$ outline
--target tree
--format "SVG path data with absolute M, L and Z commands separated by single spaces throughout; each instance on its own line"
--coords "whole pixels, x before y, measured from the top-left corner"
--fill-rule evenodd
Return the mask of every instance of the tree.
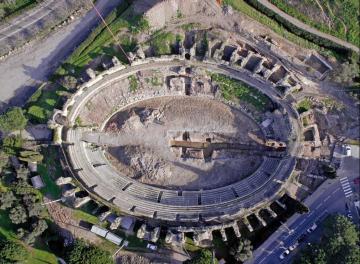
M 344 216 L 340 215 L 334 215 L 327 218 L 324 222 L 324 234 L 321 239 L 321 243 L 317 245 L 316 244 L 305 248 L 301 253 L 300 258 L 295 262 L 299 264 L 330 264 L 334 263 L 341 264 L 354 264 L 360 262 L 360 256 L 358 248 L 359 239 L 357 230 L 355 225 Z
M 12 206 L 15 200 L 16 202 L 16 197 L 14 195 L 12 191 L 10 191 L 6 192 L 0 193 L 0 209 L 4 210 L 12 207 Z
M 234 257 L 236 261 L 240 262 L 244 262 L 252 257 L 252 250 L 253 248 L 250 241 L 246 239 L 240 239 L 235 247 L 231 248 L 230 250 L 230 254 Z
M 8 156 L 4 151 L 0 151 L 0 173 L 4 167 L 8 164 L 9 157 Z
M 48 227 L 48 226 L 45 220 L 41 219 L 32 225 L 33 230 L 29 233 L 25 235 L 24 240 L 27 244 L 32 244 L 35 242 L 36 238 L 40 236 Z
M 2 240 L 4 241 L 0 241 L 0 259 L 4 260 L 3 261 L 2 263 L 19 263 L 19 262 L 23 263 L 23 261 L 27 259 L 29 254 L 27 250 L 20 244 L 16 242 L 9 240 Z
M 68 248 L 67 261 L 68 264 L 76 264 L 80 263 L 85 264 L 113 264 L 113 261 L 109 252 L 103 250 L 92 245 L 89 245 L 85 243 L 85 242 L 81 240 L 77 240 L 72 247 Z
M 16 155 L 21 148 L 22 148 L 23 140 L 20 135 L 15 135 L 17 136 L 12 135 L 4 138 L 2 142 L 3 151 L 7 154 L 10 155 Z
M 17 205 L 17 206 L 11 209 L 9 215 L 9 217 L 12 222 L 12 223 L 17 224 L 25 223 L 26 222 L 28 218 L 25 208 L 21 205 Z
M 213 255 L 211 251 L 206 249 L 202 249 L 204 250 L 200 250 L 200 251 L 195 257 L 190 260 L 184 262 L 184 263 L 189 264 L 209 264 L 218 263 L 218 262 L 215 257 L 213 260 Z M 214 263 L 213 261 L 214 259 Z
M 24 150 L 26 151 L 20 151 L 20 155 L 19 160 L 25 161 L 28 162 L 41 162 L 43 159 L 43 155 L 38 152 L 29 150 Z
M 5 132 L 9 132 L 24 129 L 27 123 L 27 120 L 23 114 L 23 113 L 22 109 L 18 107 L 16 107 L 9 109 L 5 114 L 1 115 L 0 116 L 0 130 L 2 130 Z

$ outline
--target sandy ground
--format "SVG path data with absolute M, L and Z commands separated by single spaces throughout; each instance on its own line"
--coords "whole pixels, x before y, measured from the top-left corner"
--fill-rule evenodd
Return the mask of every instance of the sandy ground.
M 0 61 L 0 78 L 2 81 L 0 92 L 0 110 L 7 105 L 22 105 L 32 93 L 36 90 L 38 82 L 46 80 L 47 77 L 59 64 L 63 60 L 73 51 L 73 49 L 83 41 L 94 26 L 99 23 L 99 19 L 93 9 L 83 17 L 74 21 L 73 23 L 61 29 L 44 40 L 27 47 L 20 52 L 9 57 L 4 61 Z M 97 6 L 101 13 L 105 14 L 112 10 L 112 9 L 123 0 L 114 0 L 110 1 L 104 0 L 97 0 Z
M 108 157 L 118 170 L 144 183 L 191 190 L 206 189 L 224 186 L 239 180 L 249 175 L 260 165 L 262 158 L 248 153 L 225 149 L 214 151 L 210 158 L 205 160 L 201 150 L 174 148 L 169 146 L 170 139 L 182 140 L 184 131 L 189 133 L 189 141 L 196 142 L 204 142 L 207 138 L 214 142 L 248 143 L 252 141 L 248 136 L 248 132 L 258 130 L 257 125 L 242 113 L 218 101 L 199 97 L 175 96 L 177 97 L 161 97 L 142 101 L 123 110 L 112 117 L 105 128 L 106 133 L 101 135 L 103 142 L 113 139 L 117 141 L 115 145 L 108 147 Z

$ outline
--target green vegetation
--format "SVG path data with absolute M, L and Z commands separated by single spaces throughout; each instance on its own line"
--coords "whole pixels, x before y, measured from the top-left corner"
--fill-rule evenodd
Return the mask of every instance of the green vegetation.
M 297 104 L 297 110 L 299 114 L 303 113 L 311 109 L 313 106 L 312 102 L 307 98 L 303 100 Z
M 138 81 L 135 75 L 132 75 L 128 77 L 129 83 L 129 88 L 131 92 L 135 92 L 138 88 Z
M 19 135 L 9 135 L 11 136 L 6 136 L 2 141 L 1 146 L 5 154 L 10 155 L 14 155 L 18 154 L 21 149 L 23 144 L 23 140 L 21 136 Z
M 81 71 L 82 67 L 84 66 L 93 59 L 101 55 L 116 56 L 123 62 L 128 62 L 120 50 L 116 45 L 112 36 L 102 22 L 99 26 L 94 29 L 85 41 L 81 43 L 79 47 L 74 51 L 61 67 L 57 70 L 56 75 L 59 76 L 77 74 Z M 131 2 L 130 0 L 122 2 L 119 6 L 108 15 L 105 19 L 110 29 L 114 34 L 116 36 L 127 31 L 133 34 L 135 34 L 149 29 L 149 23 L 142 15 L 134 15 L 133 10 L 128 8 Z M 129 37 L 117 38 L 117 39 L 126 52 L 130 52 L 133 45 L 129 45 Z
M 36 264 L 48 263 L 57 264 L 57 260 L 55 255 L 47 251 L 44 247 L 42 243 L 37 244 L 33 247 L 24 244 L 24 242 L 33 244 L 35 238 L 38 238 L 47 226 L 45 220 L 37 220 L 39 216 L 35 215 L 42 215 L 44 207 L 35 205 L 40 197 L 37 191 L 27 184 L 19 184 L 19 186 L 6 186 L 1 182 L 0 195 L 0 244 L 4 243 L 13 245 L 4 251 L 1 245 L 0 248 L 0 263 L 13 263 Z M 26 206 L 26 214 L 32 217 L 33 224 L 26 223 L 18 225 L 12 222 L 12 220 L 9 216 L 9 208 L 20 202 Z M 17 248 L 19 254 L 18 258 L 23 257 L 24 259 L 15 260 L 14 257 L 11 253 L 14 248 Z M 12 218 L 16 219 L 20 217 L 14 214 Z M 1 262 L 5 258 L 7 262 Z M 22 238 L 23 242 L 18 238 Z M 23 252 L 24 248 L 27 252 Z
M 81 240 L 77 240 L 71 247 L 67 249 L 68 253 L 66 255 L 66 262 L 70 264 L 80 264 L 78 263 L 87 264 L 112 264 L 114 263 L 111 256 L 109 252 L 103 250 L 92 245 L 88 244 Z
M 359 1 L 355 0 L 320 0 L 317 2 L 321 5 L 322 9 L 313 1 L 306 0 L 301 3 L 299 7 L 316 10 L 318 15 L 324 11 L 331 22 L 326 23 L 325 20 L 321 23 L 314 18 L 299 10 L 297 6 L 285 0 L 269 0 L 280 9 L 292 16 L 313 27 L 318 29 L 323 32 L 327 33 L 348 41 L 358 46 L 360 42 L 360 30 L 358 25 L 359 7 Z
M 83 220 L 93 224 L 99 224 L 99 219 L 95 216 L 80 210 L 74 210 L 73 213 L 73 217 L 78 220 Z
M 191 238 L 187 237 L 185 238 L 185 242 L 184 246 L 186 250 L 190 252 L 194 252 L 200 250 L 201 248 L 195 245 L 193 240 Z
M 41 162 L 43 159 L 43 154 L 42 156 L 39 152 L 31 150 L 23 150 L 25 151 L 20 151 L 19 155 L 19 160 L 26 162 Z
M 23 113 L 22 109 L 18 107 L 15 107 L 10 109 L 5 113 L 1 115 L 0 116 L 0 130 L 4 131 L 5 132 L 9 132 L 24 129 L 27 123 L 27 120 L 23 114 Z
M 75 124 L 77 127 L 81 127 L 82 125 L 82 121 L 80 117 L 81 116 L 77 116 L 75 120 Z
M 217 264 L 218 262 L 216 258 L 213 258 L 212 252 L 210 250 L 206 249 L 202 249 L 190 260 L 185 261 L 184 263 L 187 264 Z
M 308 246 L 300 252 L 300 257 L 293 263 L 302 264 L 319 264 L 317 263 L 330 264 L 334 263 L 343 264 L 355 264 L 360 262 L 360 253 L 358 249 L 359 237 L 359 233 L 355 225 L 348 219 L 344 216 L 340 215 L 332 215 L 327 218 L 324 223 L 324 232 L 319 244 Z
M 272 103 L 267 96 L 256 89 L 249 86 L 239 81 L 230 78 L 224 75 L 218 74 L 212 74 L 211 76 L 213 80 L 219 85 L 223 96 L 227 100 L 239 100 L 243 102 L 247 103 L 255 107 L 259 111 L 263 112 L 268 110 L 272 107 Z
M 277 15 L 269 11 L 264 9 L 257 1 L 247 0 L 224 0 L 224 4 L 230 5 L 235 9 L 244 14 L 264 25 L 268 27 L 276 33 L 288 40 L 302 47 L 310 49 L 314 49 L 325 55 L 331 55 L 337 57 L 347 55 L 341 48 L 342 54 L 336 53 L 335 51 L 327 49 L 332 47 L 328 41 L 320 41 L 314 38 L 314 36 L 309 34 L 301 29 L 295 28 L 290 24 L 280 19 L 279 20 Z
M 201 24 L 199 23 L 187 23 L 189 24 L 184 24 L 180 27 L 185 31 L 189 31 L 192 30 L 201 26 Z
M 281 36 L 294 43 L 306 48 L 320 50 L 320 47 L 286 30 L 283 26 L 274 20 L 268 17 L 250 5 L 244 0 L 224 0 L 224 4 L 230 5 L 235 9 L 244 14 L 252 18 L 268 27 Z
M 160 32 L 156 34 L 155 34 L 153 38 L 151 40 L 151 45 L 154 51 L 154 52 L 157 56 L 171 54 L 171 50 L 174 43 L 175 45 L 176 37 L 173 33 L 169 32 Z
M 66 95 L 66 89 L 60 86 L 57 86 L 50 89 L 42 89 L 45 87 L 40 87 L 31 97 L 28 101 L 26 107 L 26 115 L 32 123 L 47 123 L 48 119 L 50 118 L 52 114 L 54 109 L 60 106 L 62 102 L 62 97 Z
M 162 86 L 163 84 L 163 80 L 157 76 L 152 76 L 150 79 L 150 81 L 151 85 L 156 86 Z
M 56 199 L 61 197 L 61 191 L 59 187 L 54 181 L 63 175 L 63 169 L 60 164 L 58 155 L 56 147 L 48 147 L 42 149 L 42 153 L 44 154 L 44 158 L 42 164 L 38 164 L 38 171 L 42 178 L 45 184 L 45 188 L 40 189 L 44 196 L 46 194 L 51 196 L 51 198 Z
M 0 239 L 0 263 L 16 263 L 25 261 L 29 256 L 29 253 L 24 246 L 17 242 L 10 240 L 4 240 Z
M 236 245 L 230 249 L 230 255 L 232 255 L 237 262 L 244 262 L 249 259 L 252 258 L 252 250 L 253 248 L 250 241 L 246 239 L 240 239 Z
M 40 2 L 42 2 L 42 0 L 2 0 L 4 1 L 0 1 L 0 21 L 5 18 L 16 15 L 32 7 L 33 7 Z

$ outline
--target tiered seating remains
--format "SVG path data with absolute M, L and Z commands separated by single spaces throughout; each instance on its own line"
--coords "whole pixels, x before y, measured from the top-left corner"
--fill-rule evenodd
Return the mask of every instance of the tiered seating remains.
M 229 201 L 236 198 L 233 192 L 230 187 L 225 187 L 227 188 L 222 188 L 206 191 L 201 192 L 201 204 L 204 205 L 220 203 L 224 202 Z

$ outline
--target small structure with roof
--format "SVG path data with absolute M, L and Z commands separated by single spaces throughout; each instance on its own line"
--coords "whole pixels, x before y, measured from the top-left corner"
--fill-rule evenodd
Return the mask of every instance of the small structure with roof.
M 45 185 L 41 177 L 39 176 L 41 175 L 37 175 L 35 176 L 30 179 L 32 184 L 35 189 L 40 189 L 44 187 Z
M 107 234 L 109 231 L 105 229 L 95 225 L 92 226 L 90 231 L 95 234 L 97 235 L 105 238 Z
M 37 162 L 28 162 L 28 167 L 31 173 L 32 172 L 37 172 Z
M 120 237 L 110 232 L 108 232 L 105 237 L 105 239 L 106 239 L 111 242 L 117 245 L 120 245 L 123 239 Z

